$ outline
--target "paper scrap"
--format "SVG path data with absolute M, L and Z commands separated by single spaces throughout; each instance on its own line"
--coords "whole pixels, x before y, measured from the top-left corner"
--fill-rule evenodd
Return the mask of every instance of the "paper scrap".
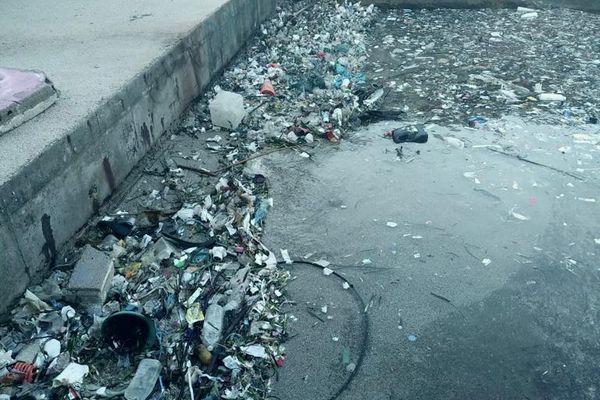
M 287 249 L 280 249 L 280 250 L 282 257 L 286 264 L 292 264 L 292 261 L 289 255 L 289 253 Z
M 199 322 L 204 320 L 204 315 L 202 311 L 199 303 L 195 303 L 190 306 L 186 312 L 186 316 L 185 317 L 187 322 L 190 327 L 193 326 L 194 323 Z
M 316 264 L 322 267 L 328 267 L 331 263 L 323 259 L 322 259 L 315 262 Z
M 52 386 L 54 387 L 63 386 L 72 386 L 76 384 L 80 384 L 83 382 L 83 378 L 89 373 L 89 367 L 86 365 L 82 365 L 72 362 L 58 375 L 58 376 L 54 378 Z
M 265 349 L 262 345 L 256 344 L 252 344 L 254 345 L 240 347 L 242 348 L 240 349 L 246 354 L 256 358 L 268 359 L 269 357 Z

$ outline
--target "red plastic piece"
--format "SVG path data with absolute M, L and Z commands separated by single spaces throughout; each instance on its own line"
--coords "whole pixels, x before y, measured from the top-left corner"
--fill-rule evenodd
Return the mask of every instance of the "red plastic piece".
M 301 126 L 291 126 L 287 129 L 292 132 L 299 136 L 304 136 L 311 132 L 310 131 L 309 129 Z
M 339 142 L 339 137 L 334 131 L 333 124 L 329 123 L 324 126 L 326 130 L 325 135 L 326 139 L 330 142 L 336 143 Z
M 16 362 L 13 366 L 10 373 L 14 376 L 13 381 L 18 382 L 16 381 L 21 381 L 29 383 L 33 383 L 33 376 L 35 373 L 37 368 L 35 365 L 22 362 Z
M 266 78 L 260 90 L 260 93 L 265 95 L 276 96 L 273 86 L 270 80 Z

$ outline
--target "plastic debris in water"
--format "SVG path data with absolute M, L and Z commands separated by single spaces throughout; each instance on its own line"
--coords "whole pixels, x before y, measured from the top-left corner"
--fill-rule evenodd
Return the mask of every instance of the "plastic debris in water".
M 536 197 L 535 196 L 531 196 L 528 203 L 529 207 L 533 207 L 537 205 L 538 201 Z
M 398 226 L 398 224 L 394 222 L 388 222 L 385 224 L 389 227 L 394 228 Z
M 428 140 L 428 135 L 421 126 L 413 126 L 415 127 L 402 128 L 396 129 L 391 132 L 391 136 L 395 144 L 396 143 L 403 143 L 407 142 L 422 143 L 426 143 Z
M 550 93 L 542 93 L 538 95 L 538 99 L 541 101 L 550 101 L 548 102 L 556 101 L 563 102 L 561 101 L 566 101 L 566 97 L 562 95 L 558 94 Z
M 476 172 L 469 171 L 464 173 L 463 174 L 463 175 L 465 178 L 472 179 L 475 184 L 479 184 L 481 183 L 479 179 L 476 176 Z
M 451 137 L 445 137 L 444 140 L 449 144 L 457 148 L 464 148 L 465 146 L 464 142 L 461 140 L 457 138 Z
M 514 208 L 512 208 L 509 212 L 511 216 L 515 218 L 516 219 L 523 221 L 529 220 L 530 218 L 522 214 L 518 213 L 514 211 Z
M 362 102 L 365 106 L 370 107 L 380 99 L 382 98 L 384 94 L 384 90 L 383 89 L 379 89 L 374 92 L 366 99 Z
M 530 8 L 526 7 L 522 7 L 520 6 L 518 7 L 517 8 L 517 12 L 525 13 L 534 12 L 537 10 Z
M 292 264 L 292 261 L 289 255 L 289 253 L 287 249 L 280 249 L 280 250 L 282 257 L 286 264 Z
M 538 13 L 536 12 L 528 12 L 530 13 L 525 13 L 521 15 L 521 18 L 524 19 L 528 20 L 537 18 L 538 17 Z
M 489 266 L 487 265 L 491 264 L 491 260 L 489 258 L 485 258 L 482 260 L 482 264 L 486 266 Z
M 477 116 L 469 118 L 468 123 L 469 126 L 473 128 L 478 128 L 484 125 L 488 122 L 487 118 L 480 116 Z
M 408 335 L 408 339 L 409 341 L 414 342 L 417 340 L 417 336 L 410 334 L 412 335 Z
M 342 350 L 342 362 L 345 366 L 346 365 L 350 363 L 350 350 L 348 347 L 344 347 Z

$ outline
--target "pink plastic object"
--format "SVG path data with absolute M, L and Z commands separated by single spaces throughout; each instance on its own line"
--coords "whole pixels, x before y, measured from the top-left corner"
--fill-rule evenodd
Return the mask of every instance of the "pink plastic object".
M 41 113 L 54 103 L 58 97 L 58 93 L 43 72 L 28 71 L 4 68 L 0 68 L 0 134 L 7 132 Z

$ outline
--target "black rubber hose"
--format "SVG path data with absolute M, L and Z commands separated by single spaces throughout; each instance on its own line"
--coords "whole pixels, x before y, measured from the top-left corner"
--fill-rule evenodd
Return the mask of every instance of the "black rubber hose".
M 356 368 L 348 376 L 345 381 L 336 392 L 329 400 L 336 400 L 349 386 L 354 379 L 362 365 L 369 343 L 369 321 L 366 309 L 366 304 L 352 283 L 351 283 L 344 277 L 335 271 L 332 272 L 337 278 L 349 284 L 349 288 L 360 307 L 360 312 L 362 316 L 362 331 L 359 354 L 356 363 Z M 292 264 L 300 265 L 305 264 L 322 270 L 326 268 L 314 262 L 301 260 L 292 260 Z M 278 265 L 291 265 L 283 261 L 279 261 Z

